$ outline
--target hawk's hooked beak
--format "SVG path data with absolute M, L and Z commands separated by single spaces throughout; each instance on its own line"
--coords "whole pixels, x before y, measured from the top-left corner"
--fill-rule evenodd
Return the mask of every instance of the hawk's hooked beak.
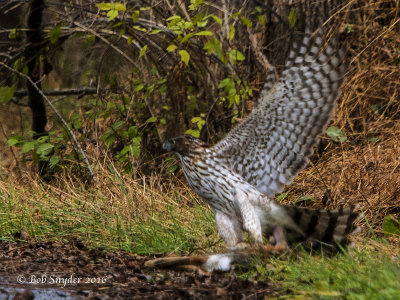
M 173 145 L 170 141 L 167 141 L 163 144 L 162 149 L 167 152 L 168 152 L 172 151 Z

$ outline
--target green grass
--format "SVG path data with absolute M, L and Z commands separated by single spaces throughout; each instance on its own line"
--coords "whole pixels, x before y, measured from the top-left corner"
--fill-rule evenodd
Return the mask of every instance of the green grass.
M 307 251 L 301 250 L 293 253 L 290 258 L 270 258 L 266 259 L 256 258 L 250 266 L 239 266 L 238 271 L 241 277 L 262 280 L 271 280 L 281 287 L 283 296 L 279 298 L 300 299 L 393 299 L 400 299 L 400 271 L 399 248 L 391 248 L 385 241 L 365 240 L 361 250 L 350 249 L 344 253 L 328 256 L 320 252 L 311 254 Z M 376 247 L 370 247 L 368 243 L 373 243 Z
M 86 190 L 77 185 L 67 192 L 68 188 L 64 189 L 59 189 L 52 186 L 38 185 L 31 187 L 20 186 L 14 183 L 0 181 L 0 239 L 7 240 L 13 240 L 15 233 L 26 232 L 32 241 L 52 240 L 58 242 L 67 242 L 72 239 L 78 239 L 84 242 L 88 247 L 99 247 L 111 250 L 116 249 L 122 249 L 143 255 L 174 252 L 178 253 L 191 252 L 202 249 L 209 250 L 217 245 L 219 240 L 212 211 L 205 205 L 198 201 L 186 190 L 163 194 L 151 187 L 144 188 L 130 184 L 122 184 L 114 175 L 106 185 L 98 187 L 92 187 Z

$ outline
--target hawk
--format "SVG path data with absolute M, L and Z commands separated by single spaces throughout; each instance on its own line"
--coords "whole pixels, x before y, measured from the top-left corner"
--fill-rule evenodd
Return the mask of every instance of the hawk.
M 272 236 L 277 229 L 283 230 L 288 242 L 307 241 L 334 245 L 347 243 L 347 236 L 355 230 L 353 224 L 359 217 L 355 206 L 333 210 L 311 209 L 280 204 L 272 198 L 275 194 L 282 192 L 284 185 L 290 184 L 295 176 L 305 167 L 317 141 L 331 117 L 346 70 L 343 52 L 336 37 L 327 42 L 321 30 L 313 34 L 306 28 L 304 36 L 293 45 L 286 64 L 278 80 L 273 85 L 268 81 L 260 93 L 257 105 L 248 116 L 219 142 L 211 147 L 199 139 L 186 135 L 173 138 L 164 143 L 163 150 L 175 152 L 180 160 L 184 175 L 190 187 L 212 207 L 219 233 L 229 249 L 240 249 L 244 244 L 244 231 L 249 232 L 256 243 L 261 245 L 264 237 Z

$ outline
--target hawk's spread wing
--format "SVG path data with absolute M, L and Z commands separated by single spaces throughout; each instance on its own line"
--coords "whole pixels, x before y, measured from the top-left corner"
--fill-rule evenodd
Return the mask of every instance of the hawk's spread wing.
M 322 32 L 313 37 L 307 32 L 302 41 L 296 44 L 291 51 L 284 70 L 276 84 L 270 89 L 264 87 L 259 97 L 257 106 L 242 123 L 235 128 L 221 141 L 213 147 L 219 159 L 263 193 L 272 196 L 283 189 L 283 185 L 291 183 L 293 177 L 306 166 L 309 157 L 312 153 L 312 148 L 331 116 L 336 98 L 345 73 L 345 67 L 342 62 L 343 55 L 342 51 L 336 51 L 337 45 L 337 39 L 331 40 L 325 48 Z

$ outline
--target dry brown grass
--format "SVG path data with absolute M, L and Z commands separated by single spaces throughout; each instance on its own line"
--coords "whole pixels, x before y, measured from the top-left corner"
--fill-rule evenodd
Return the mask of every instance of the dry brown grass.
M 352 21 L 355 32 L 351 50 L 352 62 L 346 77 L 341 96 L 333 120 L 333 125 L 340 127 L 348 139 L 343 145 L 336 144 L 327 138 L 323 139 L 329 142 L 321 156 L 312 158 L 313 163 L 295 179 L 294 184 L 287 188 L 290 200 L 296 200 L 297 195 L 306 194 L 315 198 L 315 206 L 326 206 L 332 208 L 339 205 L 359 204 L 370 223 L 376 218 L 375 231 L 381 232 L 380 224 L 383 217 L 391 213 L 399 219 L 400 213 L 400 126 L 399 122 L 400 116 L 400 6 L 399 1 L 379 0 L 381 1 L 364 1 L 361 7 L 361 13 Z M 379 138 L 379 142 L 371 143 L 370 138 Z M 367 224 L 363 223 L 365 229 Z
M 400 185 L 400 124 L 396 124 L 385 137 L 381 137 L 383 141 L 376 143 L 368 143 L 368 139 L 361 144 L 338 146 L 324 153 L 316 163 L 310 166 L 297 177 L 292 185 L 288 187 L 289 200 L 296 200 L 294 196 L 301 194 L 309 195 L 315 199 L 316 206 L 333 208 L 342 205 L 359 204 L 364 213 L 370 222 L 378 215 L 378 221 L 381 221 L 382 217 L 391 214 L 399 217 Z M 380 225 L 373 229 L 381 232 Z
M 349 20 L 353 25 L 355 32 L 352 39 L 350 55 L 352 64 L 349 69 L 342 91 L 342 95 L 334 119 L 335 123 L 346 129 L 352 134 L 365 134 L 373 130 L 374 125 L 382 126 L 379 124 L 370 124 L 371 121 L 390 119 L 395 120 L 400 117 L 400 87 L 400 6 L 399 1 L 389 0 L 381 0 L 377 1 L 369 0 L 360 8 L 360 14 L 356 13 L 354 20 Z M 377 109 L 373 109 L 373 105 L 378 105 L 381 110 L 377 114 Z

